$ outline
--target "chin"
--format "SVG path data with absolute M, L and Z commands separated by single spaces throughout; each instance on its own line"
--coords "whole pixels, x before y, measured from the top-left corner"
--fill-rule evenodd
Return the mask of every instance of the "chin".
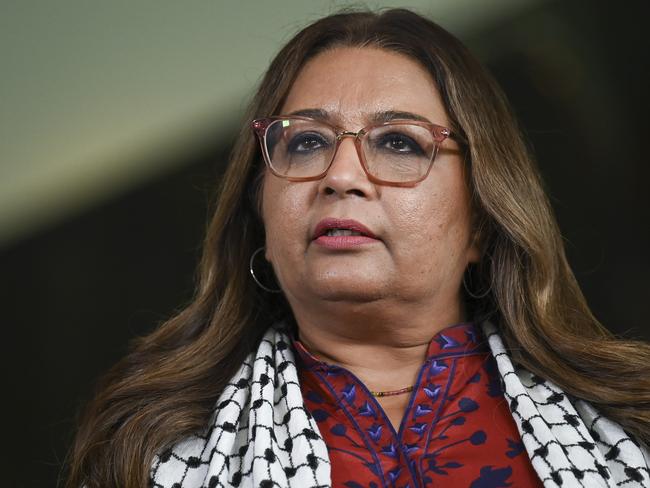
M 387 296 L 387 292 L 386 288 L 376 281 L 368 280 L 369 279 L 351 281 L 349 277 L 344 280 L 331 279 L 321 280 L 317 280 L 311 284 L 310 289 L 311 294 L 319 299 L 329 301 L 364 302 L 370 302 L 375 301 Z

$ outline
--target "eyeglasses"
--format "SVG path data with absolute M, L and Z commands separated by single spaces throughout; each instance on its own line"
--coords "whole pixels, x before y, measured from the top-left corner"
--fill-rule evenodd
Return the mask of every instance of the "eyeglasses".
M 251 126 L 259 139 L 265 162 L 273 174 L 291 181 L 311 181 L 323 178 L 329 170 L 343 137 L 353 137 L 361 164 L 369 180 L 375 183 L 394 186 L 412 186 L 426 178 L 430 171 L 439 148 L 445 138 L 453 138 L 450 129 L 432 123 L 408 120 L 396 120 L 370 125 L 356 132 L 346 131 L 323 121 L 301 116 L 280 116 L 253 120 Z

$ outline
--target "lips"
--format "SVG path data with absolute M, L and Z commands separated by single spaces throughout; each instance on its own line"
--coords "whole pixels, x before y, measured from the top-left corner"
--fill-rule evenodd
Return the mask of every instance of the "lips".
M 369 229 L 359 222 L 354 220 L 346 219 L 326 218 L 318 223 L 312 235 L 312 241 L 317 248 L 329 253 L 350 252 L 359 251 L 380 242 L 378 238 Z
M 361 236 L 374 239 L 378 239 L 369 229 L 359 222 L 351 219 L 340 219 L 328 218 L 320 221 L 315 228 L 312 238 L 315 240 L 322 236 L 350 237 Z

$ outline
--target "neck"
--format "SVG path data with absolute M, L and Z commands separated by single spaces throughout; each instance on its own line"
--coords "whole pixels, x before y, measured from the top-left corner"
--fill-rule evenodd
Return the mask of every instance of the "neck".
M 377 391 L 395 390 L 412 385 L 426 356 L 429 344 L 433 336 L 445 328 L 464 320 L 464 311 L 460 300 L 455 304 L 451 304 L 442 310 L 419 310 L 417 305 L 411 304 L 405 313 L 403 307 L 382 307 L 377 304 L 356 304 L 336 302 L 327 307 L 308 307 L 309 313 L 304 313 L 300 307 L 292 307 L 297 324 L 300 341 L 311 354 L 324 362 L 341 366 L 352 372 L 372 390 Z

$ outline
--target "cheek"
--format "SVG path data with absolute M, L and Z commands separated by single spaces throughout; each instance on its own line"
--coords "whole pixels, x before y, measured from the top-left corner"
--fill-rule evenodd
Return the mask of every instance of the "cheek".
M 297 248 L 304 242 L 306 215 L 305 197 L 301 193 L 302 188 L 296 185 L 287 185 L 284 181 L 268 176 L 264 184 L 262 202 L 262 213 L 266 236 L 266 257 L 271 263 L 278 264 L 287 259 L 290 255 L 295 253 Z
M 418 273 L 430 271 L 434 267 L 439 267 L 456 261 L 463 256 L 469 242 L 470 230 L 470 224 L 468 208 L 466 202 L 455 194 L 444 191 L 437 191 L 433 189 L 430 193 L 401 200 L 394 208 L 393 217 L 397 238 L 401 236 L 402 248 L 399 253 L 409 259 L 414 265 Z
M 272 262 L 275 252 L 277 236 L 282 235 L 281 229 L 277 228 L 281 225 L 282 220 L 278 218 L 278 205 L 274 203 L 278 200 L 277 196 L 281 191 L 276 182 L 267 174 L 264 179 L 262 189 L 262 219 L 264 224 L 265 234 L 265 248 L 266 246 L 265 256 L 268 261 Z

